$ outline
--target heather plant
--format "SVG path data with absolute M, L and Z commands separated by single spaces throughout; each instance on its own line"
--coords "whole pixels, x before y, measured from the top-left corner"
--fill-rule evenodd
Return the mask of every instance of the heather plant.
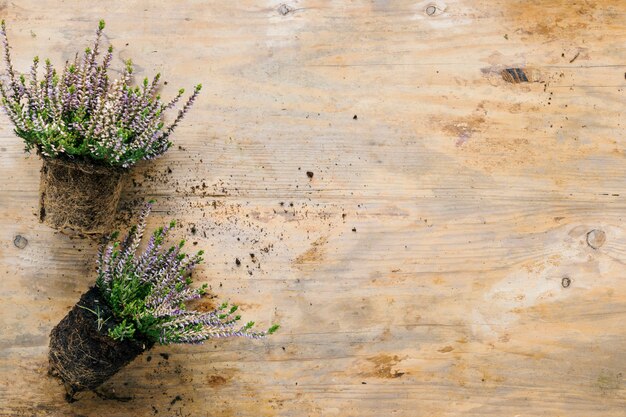
M 93 47 L 87 47 L 81 57 L 77 52 L 73 62 L 67 62 L 60 74 L 47 59 L 43 66 L 43 77 L 39 79 L 40 59 L 35 57 L 28 76 L 16 74 L 12 64 L 5 22 L 1 21 L 0 33 L 3 43 L 5 63 L 8 81 L 0 82 L 1 104 L 15 128 L 15 133 L 25 141 L 27 152 L 35 148 L 44 156 L 51 158 L 64 157 L 86 159 L 97 164 L 127 168 L 142 160 L 150 160 L 164 153 L 172 144 L 169 137 L 193 104 L 201 89 L 201 84 L 197 85 L 172 122 L 166 125 L 164 121 L 165 112 L 175 107 L 185 92 L 182 88 L 170 102 L 163 101 L 158 93 L 161 83 L 159 73 L 150 81 L 146 77 L 139 86 L 132 86 L 133 63 L 128 59 L 119 79 L 112 79 L 109 74 L 113 55 L 113 47 L 109 46 L 99 64 L 100 44 L 105 23 L 100 20 Z
M 169 230 L 175 226 L 174 222 L 153 232 L 143 252 L 139 253 L 138 249 L 144 233 L 150 208 L 150 203 L 143 212 L 138 225 L 132 228 L 124 240 L 103 245 L 99 253 L 97 287 L 111 309 L 118 324 L 108 330 L 109 336 L 117 340 L 131 339 L 138 337 L 162 344 L 177 343 L 198 343 L 207 339 L 234 336 L 260 338 L 274 332 L 279 326 L 275 325 L 264 331 L 252 331 L 253 321 L 239 326 L 240 316 L 235 314 L 239 307 L 225 303 L 210 312 L 202 312 L 186 309 L 186 302 L 199 298 L 205 293 L 206 284 L 198 288 L 191 288 L 191 270 L 202 261 L 202 251 L 189 255 L 181 252 L 185 241 L 165 249 L 163 245 Z M 99 323 L 104 319 L 98 315 Z

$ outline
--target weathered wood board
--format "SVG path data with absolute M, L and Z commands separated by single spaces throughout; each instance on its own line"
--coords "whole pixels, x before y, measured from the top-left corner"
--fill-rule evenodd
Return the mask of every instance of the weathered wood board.
M 165 94 L 202 82 L 206 89 L 174 138 L 176 146 L 156 163 L 139 167 L 125 194 L 125 214 L 141 199 L 158 199 L 151 226 L 176 217 L 183 224 L 179 237 L 195 232 L 190 241 L 209 255 L 198 276 L 221 298 L 241 303 L 245 316 L 264 324 L 281 323 L 281 332 L 266 341 L 228 340 L 197 346 L 160 346 L 137 360 L 101 388 L 101 397 L 88 393 L 70 405 L 64 401 L 61 384 L 45 375 L 48 333 L 93 281 L 96 244 L 58 234 L 36 221 L 39 159 L 26 155 L 3 115 L 0 137 L 0 416 L 626 416 L 626 220 L 625 101 L 626 43 L 626 1 L 487 0 L 411 1 L 128 1 L 0 1 L 0 16 L 8 21 L 15 67 L 25 73 L 34 54 L 60 63 L 88 44 L 99 18 L 107 20 L 107 37 L 117 50 L 116 62 L 132 57 L 140 77 L 161 71 L 168 82 Z

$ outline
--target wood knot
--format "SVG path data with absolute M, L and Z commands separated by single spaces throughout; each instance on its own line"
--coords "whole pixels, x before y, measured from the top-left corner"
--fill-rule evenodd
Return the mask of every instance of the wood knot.
M 432 17 L 438 16 L 444 12 L 446 8 L 446 5 L 440 2 L 436 3 L 430 3 L 424 8 L 424 12 L 427 16 Z
M 280 14 L 284 16 L 293 11 L 293 9 L 289 6 L 283 3 L 283 4 L 280 5 L 277 10 L 279 14 Z
M 597 229 L 593 229 L 587 233 L 586 240 L 588 245 L 595 250 L 601 247 L 606 241 L 606 235 L 604 231 Z
M 562 287 L 564 288 L 568 288 L 571 284 L 571 279 L 568 277 L 563 277 L 561 283 Z
M 520 68 L 507 68 L 501 71 L 502 78 L 506 81 L 512 83 L 520 83 L 529 82 L 530 79 L 524 69 Z
M 19 235 L 16 235 L 13 241 L 14 246 L 20 249 L 24 249 L 27 245 L 28 244 L 28 240 L 24 237 L 18 234 Z

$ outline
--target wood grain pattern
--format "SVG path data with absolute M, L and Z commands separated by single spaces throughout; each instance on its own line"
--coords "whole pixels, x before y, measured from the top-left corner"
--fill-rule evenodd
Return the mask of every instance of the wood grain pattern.
M 107 19 L 107 36 L 117 50 L 116 62 L 132 57 L 140 77 L 161 71 L 168 83 L 165 93 L 202 81 L 206 89 L 174 139 L 176 146 L 156 163 L 138 168 L 124 195 L 125 214 L 140 199 L 158 199 L 152 226 L 174 217 L 209 256 L 198 275 L 221 297 L 243 304 L 245 317 L 282 324 L 281 332 L 264 342 L 229 340 L 197 346 L 158 347 L 143 356 L 101 388 L 101 397 L 89 393 L 73 404 L 64 403 L 61 386 L 45 374 L 48 333 L 93 281 L 95 244 L 62 236 L 36 222 L 39 159 L 22 155 L 22 146 L 3 116 L 0 135 L 0 413 L 4 416 L 550 416 L 626 416 L 626 282 L 623 278 L 626 255 L 626 187 L 624 94 L 626 65 L 626 3 L 620 0 L 562 2 L 557 0 L 338 1 L 294 0 L 256 2 L 23 0 L 19 2 L 0 1 L 0 14 L 8 21 L 16 69 L 24 72 L 35 53 L 61 63 L 88 42 L 99 18 Z M 506 68 L 522 68 L 529 82 L 511 82 L 501 75 Z

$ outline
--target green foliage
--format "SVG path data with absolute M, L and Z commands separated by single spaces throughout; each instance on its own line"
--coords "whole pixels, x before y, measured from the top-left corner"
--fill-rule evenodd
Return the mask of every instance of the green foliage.
M 109 330 L 109 336 L 114 339 L 122 341 L 125 339 L 132 339 L 135 333 L 135 328 L 131 323 L 127 323 L 125 318 L 124 320 L 112 329 Z
M 96 306 L 96 310 L 88 309 L 90 308 L 80 305 L 78 305 L 78 307 L 86 310 L 92 313 L 96 316 L 97 320 L 97 327 L 98 331 L 102 330 L 103 327 L 110 318 L 111 317 L 104 318 L 102 314 L 102 312 L 99 306 Z

